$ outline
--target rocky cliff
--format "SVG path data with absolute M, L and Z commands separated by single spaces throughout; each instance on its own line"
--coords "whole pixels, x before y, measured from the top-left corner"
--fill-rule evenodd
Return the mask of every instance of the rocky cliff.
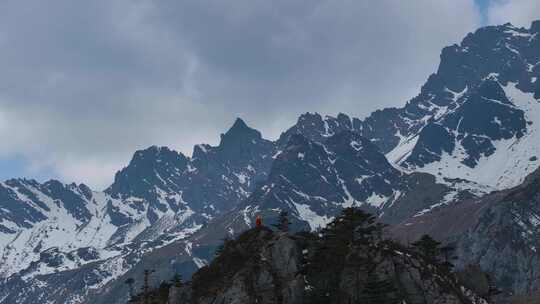
M 487 303 L 485 299 L 478 296 L 463 286 L 444 259 L 427 253 L 422 246 L 404 246 L 383 237 L 383 226 L 377 223 L 373 217 L 357 209 L 348 208 L 320 234 L 304 233 L 291 234 L 283 231 L 274 231 L 265 227 L 250 229 L 234 240 L 227 239 L 213 262 L 196 272 L 191 282 L 178 286 L 170 286 L 167 299 L 168 303 L 195 303 L 199 304 L 222 303 L 285 303 L 289 304 L 312 303 L 410 303 L 414 304 Z M 157 299 L 158 290 L 138 295 L 134 303 L 144 303 L 146 295 L 151 303 L 164 303 Z

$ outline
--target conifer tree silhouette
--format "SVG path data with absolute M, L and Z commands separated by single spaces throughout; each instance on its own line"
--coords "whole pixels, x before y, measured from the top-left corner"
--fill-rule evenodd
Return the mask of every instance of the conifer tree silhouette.
M 286 211 L 281 211 L 279 215 L 277 224 L 272 225 L 277 228 L 280 231 L 284 232 L 288 232 L 289 230 L 290 220 L 289 222 L 288 216 L 288 212 Z
M 395 299 L 393 295 L 396 290 L 391 281 L 387 279 L 379 279 L 375 271 L 371 271 L 368 275 L 359 303 L 368 304 L 398 304 L 399 300 Z

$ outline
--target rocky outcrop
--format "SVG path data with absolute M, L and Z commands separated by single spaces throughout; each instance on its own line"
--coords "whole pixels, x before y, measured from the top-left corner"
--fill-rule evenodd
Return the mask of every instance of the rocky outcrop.
M 302 303 L 302 296 L 304 288 L 303 278 L 300 274 L 301 266 L 301 251 L 297 243 L 289 235 L 275 234 L 269 229 L 263 228 L 250 230 L 240 236 L 237 241 L 228 241 L 223 248 L 223 251 L 210 266 L 203 268 L 193 276 L 193 303 L 205 304 L 216 303 L 284 303 L 293 304 Z
M 366 213 L 348 208 L 352 216 L 342 216 L 332 223 L 336 228 L 325 230 L 321 236 L 305 232 L 292 235 L 263 227 L 249 230 L 242 234 L 235 240 L 227 240 L 212 263 L 196 272 L 191 283 L 181 287 L 170 287 L 168 303 L 187 303 L 206 304 L 215 303 L 232 304 L 255 303 L 275 304 L 326 303 L 369 303 L 375 299 L 387 301 L 373 303 L 446 304 L 459 304 L 488 303 L 458 283 L 457 276 L 441 263 L 429 258 L 419 251 L 380 237 L 381 226 L 375 223 L 371 216 L 361 217 Z M 364 239 L 351 241 L 346 237 L 333 238 L 333 233 L 347 226 L 353 230 L 364 229 Z M 354 224 L 348 226 L 349 221 Z

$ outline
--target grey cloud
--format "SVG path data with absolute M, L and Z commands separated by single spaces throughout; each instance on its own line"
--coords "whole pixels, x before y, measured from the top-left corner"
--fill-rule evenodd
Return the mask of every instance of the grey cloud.
M 294 121 L 299 113 L 310 111 L 332 114 L 342 112 L 361 117 L 378 108 L 401 105 L 416 93 L 427 76 L 436 69 L 441 47 L 458 42 L 465 34 L 478 26 L 479 18 L 473 2 L 468 0 L 416 1 L 325 1 L 321 0 L 269 1 L 256 0 L 220 1 L 79 1 L 50 1 L 5 1 L 0 4 L 0 140 L 0 158 L 23 154 L 28 161 L 28 173 L 45 168 L 66 181 L 84 181 L 98 188 L 106 186 L 112 179 L 115 170 L 126 164 L 134 150 L 154 144 L 170 146 L 189 154 L 194 144 L 201 142 L 217 143 L 220 135 L 239 115 L 271 139 Z
M 516 26 L 529 27 L 532 21 L 540 19 L 540 2 L 536 0 L 492 0 L 491 5 L 489 6 L 487 15 L 489 24 L 500 24 L 510 22 Z

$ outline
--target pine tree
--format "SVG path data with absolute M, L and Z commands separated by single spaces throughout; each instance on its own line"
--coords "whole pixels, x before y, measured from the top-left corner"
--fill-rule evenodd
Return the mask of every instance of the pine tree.
M 328 239 L 346 246 L 359 243 L 368 244 L 380 235 L 383 225 L 375 223 L 376 217 L 357 208 L 345 208 L 340 216 L 335 219 L 330 223 L 327 226 L 323 231 L 323 236 Z
M 134 294 L 133 293 L 134 289 L 133 291 L 133 285 L 135 282 L 136 281 L 132 278 L 128 278 L 127 280 L 126 278 L 125 284 L 128 285 L 129 291 L 129 297 L 132 298 Z
M 151 304 L 152 303 L 161 304 L 161 303 L 165 303 L 168 301 L 170 286 L 171 288 L 171 284 L 167 282 L 162 282 L 154 293 Z
M 279 216 L 277 224 L 272 225 L 277 228 L 279 231 L 284 232 L 288 232 L 289 230 L 290 220 L 289 222 L 288 216 L 288 212 L 286 211 L 281 211 L 279 215 Z
M 488 283 L 488 287 L 487 300 L 491 301 L 495 299 L 493 298 L 502 293 L 502 291 L 495 285 L 495 281 L 491 275 L 490 274 L 486 274 L 487 279 Z
M 150 304 L 151 297 L 150 290 L 149 279 L 150 281 L 150 275 L 156 271 L 154 270 L 145 269 L 144 272 L 144 276 L 142 290 L 143 294 L 143 303 L 146 304 Z
M 359 303 L 366 304 L 396 304 L 400 302 L 396 299 L 394 295 L 396 290 L 394 286 L 390 280 L 379 279 L 375 271 L 371 271 L 368 275 L 365 285 L 359 300 Z
M 446 272 L 449 273 L 451 272 L 454 266 L 452 262 L 452 261 L 457 259 L 457 256 L 454 255 L 456 249 L 455 246 L 451 245 L 445 245 L 447 246 L 440 247 L 440 252 L 444 259 L 444 260 L 441 264 L 441 265 Z
M 425 233 L 420 239 L 411 245 L 430 262 L 434 263 L 438 263 L 438 256 L 440 255 L 441 251 L 440 247 L 441 243 L 435 240 Z
M 135 295 L 133 286 L 135 282 L 135 280 L 134 279 L 130 277 L 131 278 L 126 279 L 125 284 L 128 285 L 129 291 L 129 298 L 128 303 L 135 303 L 137 300 L 137 296 Z
M 229 236 L 226 236 L 226 237 L 222 239 L 222 244 L 217 247 L 214 253 L 214 257 L 218 257 L 219 256 L 224 252 L 227 247 L 234 243 L 234 239 L 233 241 Z
M 182 276 L 180 274 L 176 273 L 171 280 L 171 285 L 175 287 L 182 287 L 184 284 L 182 280 Z
M 376 223 L 373 216 L 357 208 L 347 208 L 343 210 L 341 215 L 337 217 L 321 231 L 322 237 L 316 244 L 315 254 L 308 260 L 306 272 L 308 276 L 312 273 L 323 279 L 318 281 L 313 292 L 313 298 L 322 297 L 321 300 L 327 298 L 334 299 L 342 297 L 339 293 L 342 278 L 340 274 L 346 265 L 352 246 L 364 246 L 373 244 L 373 240 L 379 237 L 383 226 Z M 349 265 L 352 259 L 349 259 Z

